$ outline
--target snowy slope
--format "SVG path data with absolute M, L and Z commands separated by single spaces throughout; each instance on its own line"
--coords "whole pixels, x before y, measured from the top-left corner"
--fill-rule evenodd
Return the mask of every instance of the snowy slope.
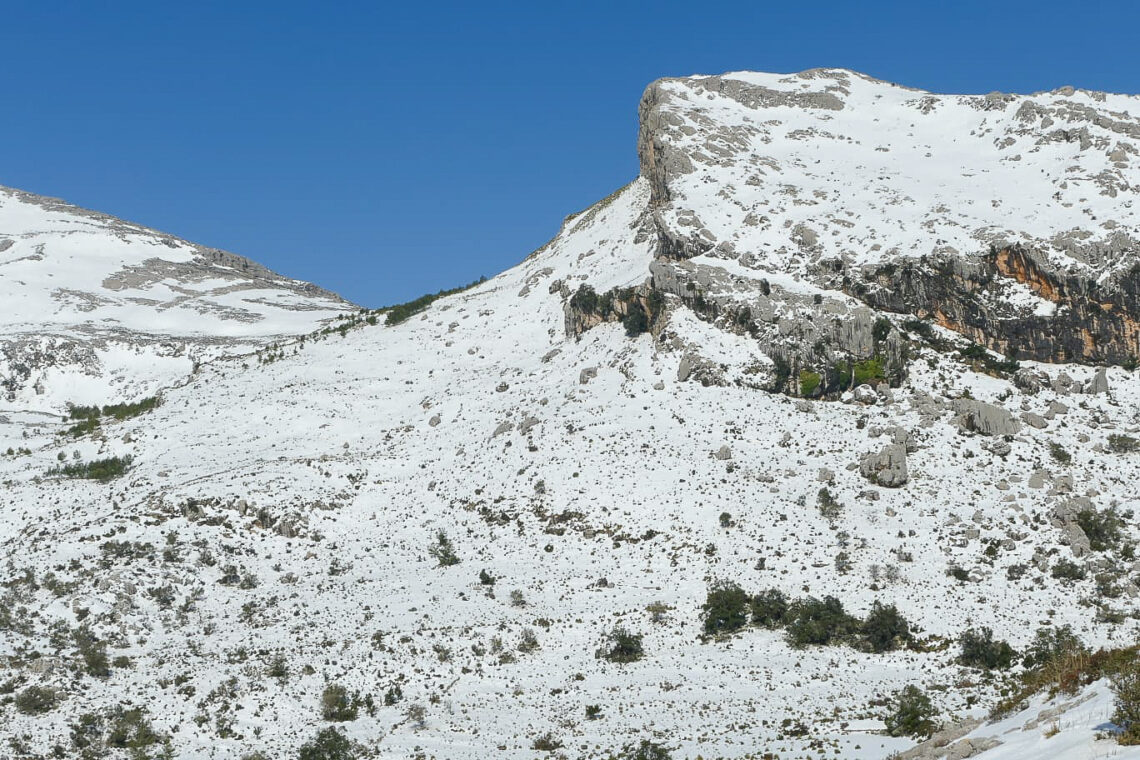
M 994 244 L 1028 243 L 1050 254 L 1061 266 L 1080 268 L 1102 277 L 1121 261 L 1123 250 L 1135 248 L 1140 228 L 1140 97 L 1064 89 L 1030 95 L 939 95 L 893 85 L 845 70 L 825 69 L 790 75 L 739 73 L 658 81 L 648 90 L 643 108 L 653 137 L 642 146 L 642 161 L 660 167 L 668 193 L 657 213 L 676 235 L 698 239 L 725 258 L 734 258 L 762 270 L 798 272 L 823 259 L 839 259 L 852 266 L 879 262 L 894 255 L 975 254 Z
M 981 624 L 1022 648 L 1042 625 L 1069 625 L 1091 647 L 1135 643 L 1136 560 L 1116 548 L 1093 552 L 1062 516 L 1075 500 L 1124 513 L 1134 505 L 1140 455 L 1113 451 L 1109 436 L 1138 433 L 1140 377 L 1117 367 L 1026 365 L 1034 385 L 977 372 L 954 354 L 913 339 L 903 382 L 817 401 L 762 390 L 775 364 L 756 340 L 669 292 L 650 332 L 631 338 L 617 321 L 568 335 L 568 301 L 583 283 L 599 292 L 643 286 L 669 266 L 693 265 L 698 286 L 701 263 L 662 261 L 662 205 L 645 175 L 567 223 L 555 238 L 516 267 L 397 326 L 378 324 L 285 342 L 274 362 L 219 358 L 165 393 L 158 409 L 77 440 L 58 436 L 59 424 L 20 419 L 0 425 L 0 450 L 27 448 L 27 454 L 0 457 L 1 609 L 15 610 L 17 623 L 0 632 L 0 683 L 57 688 L 66 696 L 54 711 L 28 716 L 0 699 L 0 737 L 26 737 L 29 754 L 65 746 L 75 716 L 113 704 L 143 705 L 184 758 L 291 757 L 322 728 L 321 692 L 331 682 L 374 696 L 377 707 L 337 726 L 380 758 L 603 757 L 625 744 L 650 738 L 682 757 L 883 758 L 915 742 L 882 734 L 887 699 L 907 683 L 928 689 L 945 722 L 984 717 L 1002 683 L 956 663 L 958 634 Z M 860 616 L 876 601 L 896 604 L 916 628 L 925 649 L 872 654 L 846 647 L 791 648 L 781 632 L 751 627 L 727 639 L 701 639 L 701 608 L 709 583 L 719 579 L 799 597 L 833 595 Z M 1004 739 L 984 757 L 1025 760 L 1062 746 L 1065 757 L 1140 757 L 1140 751 L 1099 739 L 1112 700 L 1101 682 L 1064 718 L 1058 735 L 1009 731 L 1038 716 L 1039 702 L 1007 725 L 977 725 L 972 736 Z M 846 299 L 790 269 L 768 278 L 776 325 L 790 325 L 792 312 Z M 86 624 L 124 662 L 103 679 L 83 674 L 67 631 Z M 48 476 L 57 463 L 113 456 L 134 457 L 127 474 L 106 484 Z M 897 489 L 878 486 L 859 471 L 862 460 L 903 438 L 908 481 Z M 615 624 L 644 635 L 645 658 L 621 665 L 594 656 Z M 996 420 L 1010 432 L 984 436 L 962 411 L 982 402 Z M 442 567 L 428 551 L 443 531 L 460 562 Z M 1062 559 L 1087 569 L 1084 580 L 1059 580 L 1050 571 Z M 823 486 L 842 507 L 833 517 L 816 507 Z M 732 203 L 701 200 L 702 222 Z M 1140 538 L 1132 517 L 1121 528 L 1123 545 Z M 534 743 L 546 735 L 562 747 L 549 755 Z M 407 716 L 412 703 L 426 708 L 423 727 Z M 708 364 L 704 375 L 682 371 L 696 357 Z M 398 685 L 403 699 L 386 706 L 382 697 Z
M 0 410 L 56 410 L 62 396 L 89 404 L 140 396 L 187 373 L 194 362 L 240 346 L 257 347 L 277 337 L 301 334 L 352 305 L 313 285 L 281 277 L 250 261 L 59 201 L 7 188 L 0 188 L 0 373 Z

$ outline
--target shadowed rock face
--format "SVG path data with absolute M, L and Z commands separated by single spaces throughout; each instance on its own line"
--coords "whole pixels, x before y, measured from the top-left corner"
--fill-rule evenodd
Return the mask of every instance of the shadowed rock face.
M 1015 245 L 971 259 L 909 260 L 871 270 L 868 282 L 848 285 L 849 291 L 875 308 L 933 318 L 942 326 L 955 331 L 988 348 L 1014 358 L 1050 362 L 1123 363 L 1140 355 L 1140 267 L 1127 270 L 1103 284 L 1076 276 L 1056 273 L 1043 258 Z M 1004 280 L 1020 284 L 1048 304 L 1040 313 L 1021 313 L 1007 305 L 984 297 Z

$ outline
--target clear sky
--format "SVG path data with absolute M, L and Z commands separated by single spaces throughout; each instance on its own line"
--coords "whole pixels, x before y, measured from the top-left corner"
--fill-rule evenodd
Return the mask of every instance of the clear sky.
M 0 184 L 47 194 L 253 258 L 287 275 L 318 282 L 367 307 L 388 304 L 495 273 L 518 262 L 556 232 L 562 218 L 589 205 L 636 176 L 636 106 L 646 83 L 657 77 L 747 69 L 788 72 L 821 66 L 846 67 L 899 83 L 943 92 L 1036 91 L 1065 85 L 1140 94 L 1140 2 L 867 1 L 631 2 L 308 2 L 2 1 L 0 13 Z

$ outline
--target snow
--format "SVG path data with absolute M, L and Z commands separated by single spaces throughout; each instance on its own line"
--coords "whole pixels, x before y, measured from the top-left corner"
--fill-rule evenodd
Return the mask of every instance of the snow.
M 1035 395 L 918 347 L 906 383 L 872 405 L 799 401 L 760 390 L 745 370 L 772 366 L 753 341 L 704 321 L 670 297 L 669 340 L 626 337 L 620 324 L 602 324 L 576 339 L 565 334 L 564 292 L 587 282 L 599 292 L 645 282 L 655 249 L 648 182 L 641 178 L 564 225 L 555 238 L 514 268 L 392 327 L 383 324 L 313 336 L 323 311 L 307 312 L 307 336 L 281 341 L 282 358 L 266 363 L 222 341 L 187 375 L 189 353 L 154 356 L 119 344 L 104 350 L 110 381 L 67 368 L 47 375 L 43 399 L 0 416 L 0 452 L 27 446 L 30 455 L 0 457 L 0 579 L 26 609 L 32 633 L 0 635 L 0 675 L 69 689 L 68 701 L 46 716 L 27 716 L 0 704 L 1 735 L 24 735 L 39 752 L 68 734 L 67 721 L 84 712 L 124 701 L 146 706 L 181 758 L 289 757 L 321 728 L 320 693 L 332 681 L 376 698 L 399 684 L 405 700 L 340 726 L 379 757 L 534 758 L 533 739 L 550 731 L 570 757 L 600 758 L 626 743 L 652 738 L 682 757 L 799 757 L 882 758 L 915 742 L 879 734 L 890 695 L 909 683 L 927 689 L 946 722 L 982 715 L 1002 685 L 956 663 L 956 636 L 982 623 L 1020 647 L 1043 625 L 1069 625 L 1091 647 L 1135 642 L 1137 620 L 1112 623 L 1096 615 L 1096 580 L 1058 581 L 1047 568 L 1072 554 L 1050 516 L 1055 506 L 1083 493 L 1099 507 L 1132 508 L 1140 458 L 1109 452 L 1107 437 L 1140 429 L 1140 376 L 1110 367 L 1108 394 L 1090 395 L 1046 388 Z M 810 197 L 832 170 L 849 179 L 891 171 L 897 226 L 874 231 L 887 248 L 966 239 L 948 220 L 920 231 L 928 206 L 959 197 L 945 187 L 981 143 L 935 142 L 954 160 L 930 171 L 873 151 L 880 144 L 911 157 L 945 125 L 976 128 L 997 116 L 942 97 L 945 119 L 930 119 L 906 103 L 923 95 L 852 77 L 847 102 L 863 121 L 845 150 L 793 141 L 780 130 L 766 146 Z M 859 616 L 876 601 L 896 604 L 930 646 L 875 655 L 844 647 L 793 649 L 779 632 L 750 628 L 726 640 L 701 640 L 700 610 L 710 581 L 731 579 L 753 592 L 775 587 L 792 597 L 834 595 Z M 804 295 L 817 292 L 793 261 L 783 224 L 764 232 L 741 222 L 742 207 L 714 196 L 718 185 L 744 193 L 743 169 L 730 163 L 707 189 L 691 174 L 682 197 L 717 235 L 763 252 L 759 266 L 773 285 Z M 1112 700 L 1103 683 L 1062 718 L 1056 737 L 1023 730 L 1025 715 L 974 732 L 1006 741 L 980 758 L 1140 756 L 1095 736 Z M 948 408 L 928 415 L 923 401 L 966 395 L 1041 415 L 1056 401 L 1069 410 L 1011 437 L 1008 456 L 993 454 L 990 439 L 961 432 Z M 78 625 L 81 617 L 134 665 L 101 680 L 31 667 L 29 651 L 54 657 L 50 624 Z M 81 439 L 60 436 L 61 423 L 43 412 L 117 393 L 133 397 L 162 389 L 162 406 Z M 874 487 L 857 472 L 861 457 L 888 444 L 893 425 L 911 432 L 910 481 L 900 490 Z M 108 485 L 46 476 L 60 461 L 114 456 L 135 457 L 129 473 Z M 855 208 L 851 238 L 870 242 L 882 187 L 860 194 L 836 184 L 828 203 Z M 618 623 L 644 635 L 645 659 L 624 666 L 594 657 L 603 635 Z M 725 387 L 676 379 L 686 349 L 696 346 L 703 358 L 727 368 Z M 741 107 L 688 94 L 692 107 L 725 123 L 756 124 Z M 971 183 L 980 201 L 962 212 L 962 230 L 996 222 L 986 192 Z M 151 543 L 154 556 L 122 561 L 103 556 L 109 540 Z M 25 568 L 78 584 L 59 595 L 19 584 Z M 440 530 L 450 537 L 461 562 L 440 568 L 427 551 Z M 117 302 L 108 307 L 124 325 L 155 318 L 153 307 Z M 699 262 L 754 279 L 758 268 L 710 254 Z M 821 514 L 814 501 L 824 484 L 844 508 L 835 522 Z M 1032 369 L 1086 383 L 1094 368 L 1034 365 Z M 226 564 L 258 577 L 252 589 L 220 584 Z M 826 116 L 788 109 L 786 126 L 825 128 Z M 780 212 L 820 228 L 821 214 L 789 203 Z M 877 127 L 871 106 L 880 96 L 898 110 Z M 420 730 L 402 712 L 412 702 L 427 708 Z M 783 204 L 769 186 L 741 202 Z M 801 86 L 774 75 L 747 75 L 767 87 Z M 207 696 L 230 678 L 237 678 L 230 701 Z M 267 673 L 277 655 L 289 666 L 283 682 Z M 536 632 L 538 649 L 518 651 L 526 628 Z M 210 295 L 218 306 L 238 306 L 245 295 Z M 1024 308 L 1041 309 L 1029 292 L 1008 295 Z M 61 221 L 49 213 L 32 227 L 54 232 Z M 1073 455 L 1067 466 L 1052 460 L 1051 443 Z M 840 573 L 834 558 L 847 550 L 854 568 Z M 1046 224 L 1030 201 L 1007 201 Z M 963 567 L 977 580 L 961 583 L 947 572 Z M 646 609 L 657 602 L 669 608 L 660 622 Z M 3 317 L 32 321 L 20 305 Z M 275 314 L 272 331 L 297 325 Z M 1123 562 L 1116 554 L 1096 553 L 1096 562 Z M 586 720 L 587 705 L 600 705 L 602 717 Z M 1140 539 L 1134 520 L 1124 527 L 1130 541 Z M 903 141 L 911 119 L 921 137 Z M 230 322 L 201 331 L 224 336 Z

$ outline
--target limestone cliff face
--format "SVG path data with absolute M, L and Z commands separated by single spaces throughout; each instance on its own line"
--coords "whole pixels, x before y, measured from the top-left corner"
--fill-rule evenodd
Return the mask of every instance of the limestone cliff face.
M 789 75 L 740 73 L 657 80 L 648 86 L 639 104 L 638 157 L 650 195 L 644 211 L 656 240 L 649 278 L 637 287 L 642 309 L 652 293 L 724 329 L 753 338 L 765 353 L 787 366 L 791 391 L 797 372 L 826 374 L 844 362 L 879 361 L 897 380 L 907 363 L 905 343 L 891 327 L 903 316 L 928 319 L 1009 358 L 1051 362 L 1126 363 L 1140 358 L 1140 242 L 1140 169 L 1140 98 L 1064 88 L 1034 95 L 939 95 L 892 85 L 848 70 L 820 69 Z M 614 297 L 598 312 L 568 304 L 567 331 L 575 335 L 599 322 L 626 319 L 630 298 Z
M 1132 268 L 1103 283 L 1074 275 L 1057 273 L 1047 260 L 1027 249 L 1013 245 L 972 259 L 946 259 L 936 262 L 910 259 L 900 264 L 879 267 L 870 273 L 870 284 L 852 283 L 848 289 L 876 308 L 928 317 L 984 346 L 1013 358 L 1050 362 L 1123 363 L 1140 357 L 1140 268 Z M 1029 314 L 986 295 L 1005 283 L 1018 283 L 1042 301 L 1039 307 Z

